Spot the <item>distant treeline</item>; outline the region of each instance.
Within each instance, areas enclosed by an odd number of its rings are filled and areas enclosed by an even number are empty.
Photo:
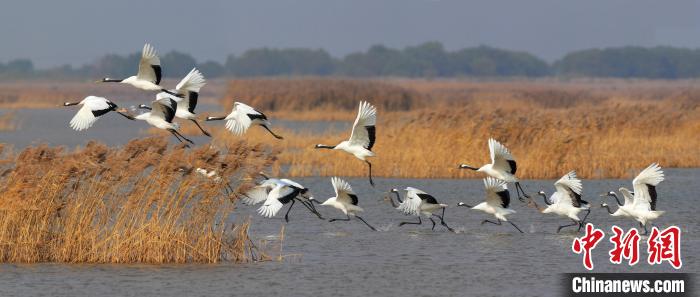
[[[358,77],[388,76],[411,77],[524,77],[560,76],[565,77],[661,78],[666,79],[700,77],[700,49],[691,49],[668,47],[624,47],[575,51],[551,64],[527,52],[511,51],[484,46],[448,51],[439,42],[429,42],[397,50],[376,44],[364,52],[351,53],[342,58],[333,57],[323,49],[290,48],[286,49],[262,48],[248,50],[240,55],[229,55],[224,63],[213,61],[198,62],[189,54],[173,51],[161,55],[164,76],[174,78],[183,76],[195,65],[209,78],[226,76],[239,77],[307,75],[320,76],[332,75]],[[68,65],[47,69],[36,69],[30,60],[20,59],[0,64],[0,78],[78,78],[125,77],[136,73],[140,52],[125,56],[111,54],[103,56],[93,63],[77,67]]]

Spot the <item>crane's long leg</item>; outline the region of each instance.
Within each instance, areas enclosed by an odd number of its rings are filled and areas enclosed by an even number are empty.
[[[521,185],[520,182],[515,182],[516,190],[520,190],[516,192],[518,192],[518,198],[521,202],[525,202],[525,200],[521,198],[520,193],[521,192],[524,197],[529,199],[530,197],[524,190]]]
[[[374,187],[375,185],[372,178],[372,165],[369,161],[365,160],[365,161],[368,165],[369,177],[370,184]]]
[[[480,223],[483,225],[485,223],[489,223],[497,225],[501,225],[502,224],[500,219],[499,218],[497,222],[499,223],[497,223],[486,219]]]
[[[508,221],[511,225],[517,229],[520,233],[524,233],[521,229],[512,222],[510,221]]]
[[[200,125],[195,119],[190,119],[200,130],[203,134],[209,137],[211,137],[210,133],[204,130]]]
[[[586,220],[591,211],[590,209],[591,208],[587,209],[586,215],[584,217],[580,222],[578,230],[579,232],[582,229],[586,222]]]
[[[648,233],[649,233],[647,228],[646,225],[645,225],[640,222],[641,223],[639,223],[642,228],[643,228],[645,232],[641,235],[648,235]]]
[[[268,125],[260,125],[264,128],[272,135],[276,138],[279,139],[283,139],[283,137],[274,133],[269,127],[266,126]]]
[[[432,223],[431,231],[435,231],[434,230],[436,224],[432,217],[429,218]]]
[[[559,233],[561,229],[568,227],[574,226],[578,225],[580,229],[581,223],[576,221],[575,222],[572,218],[573,223],[571,224],[559,226],[557,230],[557,233]]]
[[[442,225],[448,229],[449,231],[454,232],[455,232],[453,228],[449,227],[444,220],[445,210],[444,206],[442,210],[442,215],[438,215],[434,214],[433,215],[439,218],[440,218],[441,222],[441,226]]]
[[[310,212],[314,214],[320,219],[324,219],[320,214],[313,206],[311,203],[307,203],[306,201],[300,200],[300,201]]]
[[[349,215],[345,214],[347,215],[347,218],[345,219],[337,219],[339,218],[330,219],[329,222],[340,221],[350,221],[350,219]]]
[[[376,228],[375,228],[366,222],[362,217],[355,215],[356,218],[360,220],[372,230],[375,231],[377,231]]]
[[[175,133],[175,130],[169,129],[168,128],[169,133],[170,131],[172,135],[173,134],[180,143],[181,143],[185,142],[179,137],[177,133]]]
[[[184,136],[176,130],[171,130],[185,140],[191,144],[194,144],[194,142]]]
[[[291,202],[291,204],[287,211],[285,215],[285,221],[288,222],[288,220],[289,222],[288,215],[290,212],[295,202],[295,199],[292,199]]]
[[[404,225],[407,224],[414,224],[418,225],[422,224],[422,222],[420,216],[418,216],[418,222],[401,222],[399,223],[399,227]]]

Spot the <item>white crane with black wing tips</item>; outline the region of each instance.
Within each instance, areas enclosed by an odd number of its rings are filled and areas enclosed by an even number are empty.
[[[375,156],[375,154],[371,151],[375,143],[376,135],[376,108],[367,102],[361,101],[359,107],[358,114],[353,126],[352,132],[349,140],[345,140],[334,146],[318,144],[314,148],[321,149],[330,149],[341,150],[354,155],[357,158],[365,162],[368,166],[370,184],[374,187],[374,183],[372,179],[372,165],[366,158]]]
[[[534,207],[543,213],[552,213],[572,220],[573,224],[558,226],[557,233],[564,228],[574,226],[579,226],[579,232],[584,225],[586,219],[590,213],[590,204],[586,201],[582,199],[582,182],[577,176],[575,171],[571,171],[554,183],[556,190],[549,199],[544,191],[540,191],[537,193],[543,197],[544,203],[548,206],[545,208],[540,208],[533,199],[529,199],[529,206]],[[583,219],[579,219],[578,214],[582,211],[587,211]]]
[[[601,206],[607,208],[611,216],[618,216],[634,218],[645,231],[644,235],[648,234],[647,223],[656,219],[665,213],[665,211],[657,211],[658,194],[656,188],[657,185],[664,180],[664,174],[657,162],[652,164],[640,172],[633,181],[634,192],[624,187],[619,188],[625,199],[625,204],[622,206],[616,195],[612,191],[606,194],[615,198],[619,206],[616,212],[612,212],[607,204],[603,203]]]
[[[250,106],[240,102],[235,102],[231,113],[224,117],[222,116],[217,117],[215,116],[211,116],[207,117],[206,121],[226,120],[225,127],[235,135],[242,135],[253,125],[258,125],[264,128],[273,136],[278,139],[283,139],[283,137],[273,132],[270,128],[270,123],[266,115]]]
[[[436,224],[432,217],[434,216],[440,219],[441,224],[450,231],[454,232],[454,229],[448,226],[444,220],[445,208],[449,205],[439,203],[436,198],[419,189],[411,187],[405,189],[406,193],[405,200],[401,199],[398,189],[392,189],[391,192],[395,194],[399,205],[394,204],[393,199],[390,198],[392,205],[407,215],[418,216],[418,222],[401,222],[398,226],[402,226],[406,224],[414,224],[418,225],[422,224],[421,216],[428,218],[432,222],[432,226],[431,230],[434,230]],[[440,210],[442,210],[442,215],[432,213]]]
[[[259,174],[265,178],[254,187],[243,194],[241,198],[243,202],[248,205],[254,205],[263,202],[272,206],[277,206],[276,200],[282,204],[292,202],[285,216],[285,220],[288,221],[288,215],[291,209],[294,204],[294,200],[297,200],[320,219],[323,219],[320,213],[315,209],[313,203],[320,203],[309,195],[309,189],[294,181],[287,179],[270,178],[262,172]],[[284,186],[298,193],[291,199],[283,198],[271,196],[272,190],[276,187],[281,185]],[[260,211],[264,213],[262,209],[264,209],[261,206]],[[289,190],[281,190],[285,192]],[[268,202],[268,199],[273,199]],[[276,212],[271,215],[274,216]]]
[[[358,197],[347,182],[337,177],[333,177],[331,180],[336,196],[329,198],[320,205],[331,206],[343,212],[348,217],[345,219],[330,219],[329,222],[340,221],[350,221],[352,216],[360,220],[372,230],[377,231],[374,227],[370,225],[361,217],[356,214],[359,212],[363,212],[362,208],[358,206]]]
[[[181,97],[182,95],[168,90],[160,86],[162,75],[162,71],[159,58],[154,48],[150,44],[146,43],[143,48],[137,75],[128,77],[124,79],[117,79],[105,78],[97,82],[128,84],[139,89],[150,91],[154,91],[165,92],[175,96]]]
[[[143,113],[132,117],[135,119],[145,121],[149,124],[157,128],[167,130],[181,142],[187,141],[191,144],[195,144],[193,142],[178,132],[179,125],[172,122],[177,108],[177,103],[165,93],[160,93],[156,96],[157,100],[153,101],[149,112]],[[119,111],[128,114],[127,110],[123,108]]]
[[[658,194],[656,188],[657,185],[664,180],[664,174],[659,165],[655,163],[653,163],[643,170],[633,181],[634,194],[632,214],[639,223],[645,230],[645,235],[648,234],[647,224],[661,216],[666,211],[658,211],[657,208]]]
[[[170,95],[171,98],[177,102],[177,108],[175,113],[175,117],[192,121],[200,130],[205,136],[211,136],[210,133],[204,130],[197,120],[197,116],[194,112],[198,102],[200,89],[207,83],[202,75],[195,67],[177,84],[176,89],[170,92],[183,94],[182,98]],[[151,109],[146,104],[141,104],[138,108]],[[168,92],[161,95],[161,97],[167,96]]]
[[[486,193],[486,200],[474,206],[471,206],[463,202],[459,202],[457,206],[467,207],[474,210],[479,210],[492,215],[497,218],[497,223],[489,220],[485,220],[480,224],[489,223],[497,225],[502,225],[501,221],[505,221],[509,223],[520,232],[524,232],[512,222],[507,219],[506,216],[517,212],[509,208],[510,202],[510,195],[505,181],[491,177],[487,177],[484,181]]]
[[[491,163],[478,168],[465,164],[460,164],[459,169],[468,169],[484,173],[489,176],[511,183],[515,183],[516,193],[520,201],[525,202],[525,200],[521,197],[521,193],[526,198],[531,198],[521,187],[519,180],[515,175],[517,170],[517,164],[515,159],[508,149],[500,143],[491,137],[488,141],[491,160]]]
[[[65,102],[62,106],[67,106],[82,105],[82,106],[71,120],[70,123],[70,127],[77,131],[81,131],[89,128],[102,116],[110,111],[114,111],[127,118],[133,120],[134,118],[130,115],[121,112],[117,110],[118,106],[106,98],[94,96],[89,96],[78,102]]]

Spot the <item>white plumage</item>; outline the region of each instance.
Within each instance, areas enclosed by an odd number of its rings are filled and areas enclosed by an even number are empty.
[[[370,228],[373,230],[377,230],[370,225],[363,219],[356,214],[359,212],[363,212],[362,208],[358,206],[358,197],[352,189],[349,183],[337,177],[332,177],[331,180],[335,193],[335,197],[329,198],[320,205],[330,206],[343,212],[347,217],[347,219],[334,219],[328,220],[331,222],[340,220],[345,221],[350,221],[350,215],[361,220],[363,222]]]
[[[607,194],[615,197],[618,203],[618,209],[613,213],[607,204],[602,204],[602,206],[607,208],[609,213],[613,216],[629,217],[635,219],[645,230],[645,234],[648,233],[647,224],[656,219],[666,212],[656,210],[658,195],[655,187],[664,180],[664,174],[657,162],[652,164],[640,172],[638,176],[633,181],[633,193],[626,188],[622,187],[618,190],[623,194],[626,203],[622,206],[613,191]]]
[[[479,168],[472,167],[466,164],[461,164],[458,168],[465,169],[470,169],[479,172],[481,172],[491,177],[505,181],[515,183],[516,193],[521,201],[524,201],[520,195],[521,190],[524,197],[530,198],[521,187],[518,179],[515,175],[517,171],[517,163],[514,157],[508,149],[499,142],[492,138],[491,137],[488,141],[491,163],[484,165]]]
[[[283,139],[282,137],[276,134],[269,128],[271,124],[265,114],[246,104],[239,102],[234,102],[232,112],[225,117],[208,117],[206,121],[222,120],[226,121],[225,127],[235,135],[242,135],[253,125],[258,125],[262,127],[275,137],[279,139]]]
[[[398,206],[394,205],[397,209],[407,215],[416,216],[418,217],[418,222],[403,222],[399,223],[399,227],[406,224],[422,224],[421,216],[429,219],[432,223],[432,230],[435,226],[435,222],[432,217],[434,216],[440,219],[441,225],[445,226],[449,231],[455,231],[444,222],[444,216],[445,208],[449,205],[445,204],[439,203],[435,197],[419,189],[411,187],[405,188],[406,194],[405,199],[402,201],[397,189],[390,190],[396,195],[396,197],[399,202]],[[439,215],[433,213],[441,209],[443,214]]]
[[[282,207],[284,203],[282,201],[286,202],[291,201],[299,193],[295,189],[285,184],[277,184],[272,188],[268,194],[266,199],[263,204],[258,210],[258,212],[261,216],[270,218],[276,215]]]
[[[94,96],[88,96],[81,101],[76,103],[65,102],[63,106],[82,105],[82,106],[71,120],[70,123],[70,127],[77,131],[81,131],[92,127],[99,117],[111,111],[115,111],[118,106],[105,98]]]
[[[110,82],[128,84],[139,89],[150,91],[161,91],[172,94],[170,95],[182,96],[181,94],[175,93],[161,87],[160,84],[162,76],[162,72],[160,64],[160,60],[153,46],[147,43],[143,47],[141,58],[139,62],[139,67],[137,75],[128,77],[124,79],[116,79],[104,78],[101,82]]]
[[[160,93],[156,95],[157,99],[151,103],[150,111],[134,116],[135,119],[145,121],[152,126],[169,131],[181,142],[184,140],[192,144],[194,144],[191,140],[185,137],[177,131],[179,129],[179,125],[172,122],[175,116],[175,112],[177,108],[177,102],[168,96],[167,94]]]
[[[190,120],[197,119],[194,111],[198,102],[198,98],[200,90],[206,83],[203,75],[195,67],[177,84],[175,91],[183,95],[182,99],[174,96],[174,98],[172,98],[178,102],[178,104],[175,116],[183,119]]]
[[[509,208],[510,200],[510,195],[505,181],[491,177],[487,177],[484,181],[486,196],[485,201],[473,206],[471,206],[463,202],[459,202],[458,206],[463,206],[475,210],[479,210],[488,214],[490,214],[497,218],[497,222],[486,220],[482,221],[482,224],[489,223],[500,225],[502,220],[508,222],[519,231],[523,233],[514,223],[509,221],[506,216],[517,212]]]
[[[540,209],[532,199],[530,202],[543,213],[552,213],[562,217],[568,218],[574,221],[574,224],[559,226],[557,233],[563,228],[578,225],[580,229],[583,225],[585,220],[590,212],[590,207],[589,203],[581,199],[582,191],[582,182],[577,176],[575,171],[571,171],[554,183],[557,192],[552,194],[551,198],[547,199],[546,195],[543,191],[539,191],[548,207]],[[579,219],[578,214],[584,210],[588,211],[583,220]]]
[[[375,143],[376,137],[376,108],[367,102],[361,100],[359,107],[357,116],[355,120],[349,140],[345,140],[334,146],[318,144],[315,147],[319,149],[330,149],[341,150],[351,154],[360,160],[365,161],[368,166],[370,183],[373,187],[374,185],[371,172],[371,163],[365,159],[376,155],[371,151]]]
[[[261,173],[266,178],[254,187],[245,193],[242,197],[243,202],[248,205],[254,205],[264,201],[264,203],[258,210],[259,214],[265,217],[271,217],[276,215],[283,205],[292,202],[285,216],[285,220],[288,221],[288,215],[296,200],[301,202],[307,209],[321,219],[323,218],[314,207],[313,202],[319,203],[314,198],[310,196],[307,188],[296,182],[288,179],[284,179],[270,178]]]

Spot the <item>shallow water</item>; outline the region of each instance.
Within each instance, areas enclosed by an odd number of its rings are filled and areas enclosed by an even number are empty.
[[[397,226],[400,221],[416,219],[403,216],[382,198],[391,187],[418,187],[436,196],[439,201],[453,206],[460,201],[474,203],[483,198],[483,183],[479,180],[404,180],[378,178],[376,189],[371,188],[366,179],[348,179],[359,196],[359,205],[365,209],[363,217],[381,231],[373,233],[359,221],[329,223],[318,219],[298,204],[292,209],[286,228],[283,254],[291,255],[285,263],[273,262],[244,264],[192,265],[70,265],[64,264],[0,265],[0,296],[149,296],[153,295],[176,296],[462,296],[559,296],[561,273],[586,271],[581,264],[581,256],[571,253],[571,243],[576,233],[571,231],[555,234],[557,226],[569,222],[551,215],[541,215],[513,198],[512,207],[518,212],[509,217],[527,233],[521,234],[510,226],[480,225],[481,220],[488,218],[485,214],[463,208],[449,207],[446,214],[446,223],[458,230],[457,234],[447,232],[439,225],[431,232],[430,224]],[[658,187],[659,197],[658,208],[668,212],[656,222],[660,226],[679,225],[683,231],[681,272],[698,272],[698,256],[700,252],[700,222],[697,218],[700,169],[667,169],[665,181]],[[589,217],[589,221],[606,230],[607,236],[593,253],[595,272],[677,272],[667,264],[652,266],[646,263],[646,236],[640,244],[640,263],[634,266],[609,264],[608,258],[610,225],[617,224],[626,229],[636,226],[633,222],[610,217],[605,210],[595,207]],[[255,215],[256,208],[242,205],[233,214],[238,220],[252,215],[251,234],[257,239],[275,239],[283,224],[284,207],[276,219],[265,219]],[[623,186],[630,186],[627,180],[584,180],[584,198],[598,206],[600,199],[597,194]],[[297,180],[311,189],[317,199],[322,200],[333,195],[330,178],[302,178]],[[553,190],[552,181],[523,181],[526,190],[531,193],[541,189]],[[343,217],[336,210],[320,207],[321,212],[326,218]]]
[[[69,126],[70,121],[80,107],[58,107],[54,109],[18,109],[10,111],[0,109],[0,116],[5,112],[14,112],[20,127],[14,131],[0,131],[0,143],[9,143],[18,148],[45,143],[54,146],[66,146],[70,148],[84,145],[92,140],[99,141],[111,146],[122,145],[135,138],[149,136],[145,133],[151,127],[143,121],[130,121],[115,113],[109,113],[102,117],[89,129],[82,131],[74,131]],[[311,133],[322,133],[328,129],[341,130],[350,129],[350,122],[340,121],[291,121],[271,119],[272,127],[284,127],[294,130],[307,131]],[[228,111],[221,111],[219,105],[207,104],[200,104],[197,109],[198,113],[204,115],[209,114],[226,115]],[[207,143],[210,138],[197,134],[195,135],[185,135],[197,144]],[[223,126],[224,122],[200,122],[205,128],[209,126]],[[171,137],[170,142],[176,143],[175,137]],[[183,125],[191,125],[191,123],[184,123],[178,120]]]

